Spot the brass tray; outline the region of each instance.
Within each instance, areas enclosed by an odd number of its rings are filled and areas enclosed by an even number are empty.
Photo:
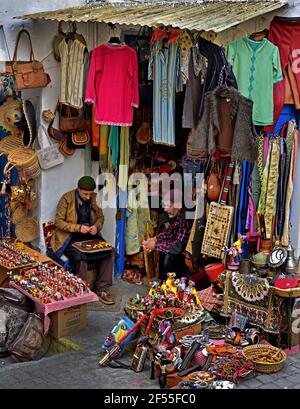
[[[73,243],[72,246],[78,250],[84,253],[88,253],[89,254],[101,252],[110,250],[112,249],[112,245],[111,244],[106,242],[107,241],[96,239],[98,240],[89,240],[77,242]],[[93,245],[97,245],[99,243],[104,243],[109,246],[102,248],[97,248],[93,249],[92,247]]]
[[[271,286],[270,286],[275,294],[281,297],[286,298],[296,298],[300,297],[300,287],[293,288],[287,289],[283,289]]]

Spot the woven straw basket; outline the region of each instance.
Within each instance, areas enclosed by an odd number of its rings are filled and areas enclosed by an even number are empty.
[[[6,154],[8,154],[17,148],[21,147],[22,141],[19,135],[12,134],[7,136],[0,141],[0,152]]]
[[[31,178],[33,179],[39,176],[41,171],[35,150],[29,148],[25,149],[23,147],[19,147],[10,152],[8,156],[8,162],[16,166],[18,170],[24,170],[25,174],[28,179]]]
[[[255,365],[255,369],[257,372],[270,373],[274,373],[280,371],[283,367],[285,361],[287,357],[284,351],[270,345],[254,345],[243,348],[243,355]],[[275,363],[263,362],[258,362],[253,359],[258,352],[270,352],[268,351],[276,352],[280,351],[281,359],[280,361]]]
[[[28,210],[23,206],[19,203],[14,209],[12,213],[12,221],[14,224],[18,224],[19,223],[27,216],[28,212]]]
[[[39,234],[39,230],[37,221],[33,218],[25,218],[25,219],[16,225],[16,238],[25,243],[30,242],[38,238]]]

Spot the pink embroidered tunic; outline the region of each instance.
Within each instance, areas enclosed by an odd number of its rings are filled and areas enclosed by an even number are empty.
[[[95,104],[95,122],[99,124],[122,126],[131,126],[133,121],[133,108],[138,107],[139,103],[138,72],[138,63],[136,51],[125,44],[118,45],[108,44],[102,44],[92,50],[91,62],[90,65],[86,90],[85,102]]]

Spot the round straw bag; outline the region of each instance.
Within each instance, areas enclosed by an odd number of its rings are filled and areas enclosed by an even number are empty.
[[[12,213],[12,222],[15,224],[17,224],[21,222],[27,216],[28,212],[27,208],[23,206],[19,203],[15,207]]]
[[[7,136],[0,141],[0,152],[5,154],[9,154],[12,151],[21,146],[22,142],[20,135],[13,134]]]
[[[27,178],[37,178],[40,174],[40,168],[35,150],[29,148],[25,149],[22,147],[20,147],[9,153],[8,158],[8,162],[16,166],[18,170],[24,170],[25,174]]]
[[[38,238],[39,234],[39,231],[38,224],[35,218],[24,218],[21,222],[16,225],[16,231],[15,229],[17,239],[25,243],[30,242]]]

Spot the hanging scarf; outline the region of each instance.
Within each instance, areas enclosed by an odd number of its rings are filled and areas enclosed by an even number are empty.
[[[128,177],[129,154],[129,127],[121,127],[120,138],[120,158],[119,175],[119,179],[118,184],[120,188],[121,189],[125,191],[127,187]]]
[[[111,151],[111,156],[113,168],[116,170],[118,167],[119,147],[119,127],[117,126],[111,126],[110,129],[109,136],[108,145]]]

